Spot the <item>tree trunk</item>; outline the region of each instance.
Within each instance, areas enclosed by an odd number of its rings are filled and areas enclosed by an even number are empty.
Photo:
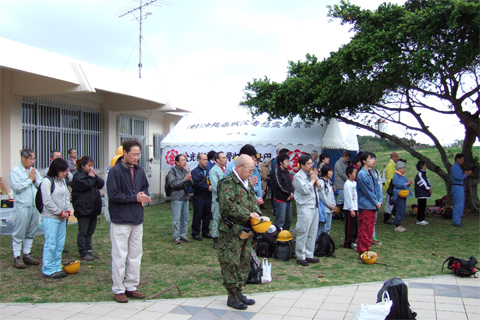
[[[462,152],[465,156],[464,170],[472,170],[472,174],[466,178],[465,195],[465,212],[469,213],[472,212],[480,212],[480,202],[477,191],[478,184],[480,181],[480,167],[478,163],[478,160],[474,157],[472,149],[476,139],[476,132],[471,127],[467,126],[466,129],[465,137],[462,149]]]

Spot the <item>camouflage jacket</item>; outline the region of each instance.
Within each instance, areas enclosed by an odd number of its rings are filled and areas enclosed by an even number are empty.
[[[260,209],[257,203],[255,193],[250,181],[248,183],[248,192],[243,184],[233,171],[220,181],[217,188],[218,192],[220,217],[219,226],[219,231],[232,232],[238,235],[241,233],[242,229],[241,225],[248,225],[251,212],[260,212]],[[224,223],[223,218],[225,217],[234,222],[234,226],[230,228]]]

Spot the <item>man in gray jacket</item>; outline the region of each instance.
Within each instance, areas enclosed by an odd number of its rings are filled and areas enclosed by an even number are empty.
[[[297,220],[296,229],[297,233],[296,248],[297,263],[303,266],[307,266],[311,263],[318,263],[320,259],[314,258],[315,243],[318,225],[319,216],[318,211],[318,194],[320,186],[320,182],[318,179],[318,169],[312,171],[313,161],[309,153],[301,155],[298,162],[302,168],[295,175],[293,181],[293,186],[295,190],[294,197],[296,201],[297,209]]]
[[[188,231],[189,217],[189,195],[188,190],[193,184],[192,175],[186,171],[185,167],[186,165],[186,157],[182,154],[180,154],[175,157],[175,165],[170,170],[166,178],[172,189],[172,192],[170,196],[173,215],[172,227],[173,237],[173,242],[180,245],[180,241],[191,242],[191,240],[186,237]]]
[[[346,168],[348,167],[348,163],[350,159],[350,155],[349,152],[345,151],[342,155],[342,156],[336,163],[334,168],[335,180],[335,186],[338,191],[337,207],[342,207],[344,202],[344,196],[343,191],[345,182],[349,179],[348,178],[346,174]],[[340,212],[342,212],[342,208],[340,208]]]

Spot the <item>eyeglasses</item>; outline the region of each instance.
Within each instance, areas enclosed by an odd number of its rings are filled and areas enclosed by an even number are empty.
[[[32,157],[28,157],[30,158],[27,158],[27,160],[35,162],[36,160],[36,159]]]
[[[254,170],[254,166],[252,166],[246,167],[246,166],[242,164],[243,167],[250,171],[253,171]]]
[[[139,153],[135,154],[129,153],[129,155],[130,155],[134,158],[140,158],[141,156],[141,154]]]

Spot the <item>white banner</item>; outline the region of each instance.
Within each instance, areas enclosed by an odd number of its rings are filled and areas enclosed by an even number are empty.
[[[237,158],[240,148],[237,146],[220,146],[216,147],[212,146],[207,147],[203,146],[198,147],[194,146],[189,147],[185,146],[184,147],[164,148],[162,152],[161,171],[169,171],[175,163],[175,158],[178,154],[187,153],[187,162],[190,166],[192,170],[197,167],[198,163],[197,158],[200,153],[207,153],[212,150],[225,153],[227,157],[227,165],[231,163],[236,156]],[[289,152],[290,160],[290,165],[289,169],[296,173],[298,170],[298,160],[301,155],[305,153],[309,153],[313,150],[308,150],[303,146],[288,146],[283,146],[291,151]],[[255,148],[260,157],[261,163],[266,158],[270,158],[273,160],[276,156],[276,147],[272,145],[256,145]]]

